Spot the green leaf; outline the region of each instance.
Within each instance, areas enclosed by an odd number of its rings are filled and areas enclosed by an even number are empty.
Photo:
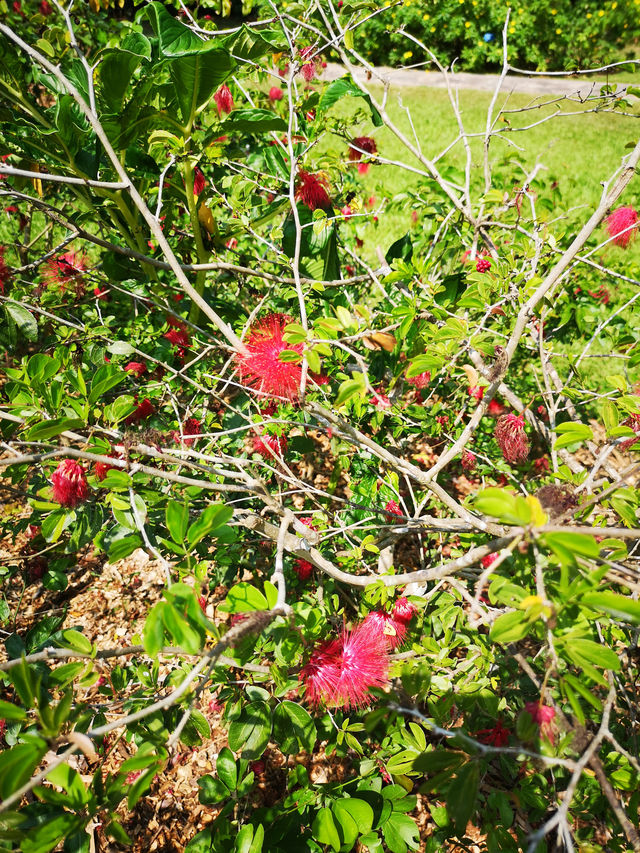
[[[51,783],[64,789],[69,796],[69,807],[76,809],[80,809],[87,805],[90,799],[90,795],[85,785],[77,771],[73,769],[66,763],[62,763],[48,772],[46,777]]]
[[[546,533],[541,539],[559,558],[562,561],[566,563],[575,563],[577,555],[593,559],[598,557],[600,552],[600,546],[595,540],[593,536],[569,532],[562,533]]]
[[[468,763],[459,769],[449,788],[446,801],[448,812],[453,824],[455,833],[459,838],[464,834],[468,823],[474,810],[477,796],[479,781],[479,764],[474,761]]]
[[[21,720],[25,719],[27,715],[25,710],[11,703],[1,700],[0,701],[0,719],[9,720]]]
[[[61,646],[81,653],[82,654],[92,655],[94,651],[92,643],[79,631],[72,629],[64,629],[59,633],[58,641]]]
[[[288,700],[284,700],[275,709],[273,713],[273,738],[279,745],[282,752],[289,755],[296,754],[302,750],[312,753],[317,737],[316,727],[312,717],[304,708],[297,704]]]
[[[581,603],[594,610],[603,612],[619,620],[631,622],[635,624],[640,624],[640,602],[634,600],[627,596],[607,591],[601,592],[589,592],[582,596]]]
[[[407,849],[417,849],[419,845],[419,830],[415,823],[411,818],[404,814],[393,812],[382,828],[384,839],[391,853],[406,853]]]
[[[30,779],[48,748],[47,743],[40,738],[32,742],[19,744],[0,752],[0,798],[5,799],[19,789]]]
[[[216,763],[216,769],[218,777],[226,786],[230,791],[234,791],[237,787],[238,773],[234,755],[228,747],[224,747],[219,754]]]
[[[232,529],[226,525],[233,515],[233,509],[222,504],[214,504],[207,507],[198,518],[189,528],[187,535],[188,544],[192,548],[208,535],[217,538],[222,538],[226,541],[233,541],[228,539],[229,532],[234,535]]]
[[[109,390],[117,385],[125,379],[127,374],[113,365],[104,365],[98,369],[92,381],[89,396],[89,403],[92,405],[99,401]]]
[[[268,609],[268,603],[266,597],[257,588],[246,582],[240,582],[230,589],[225,600],[229,606],[230,612],[237,613],[256,611]]]
[[[560,449],[592,438],[593,434],[591,428],[587,425],[579,423],[567,422],[557,426],[555,432],[560,435],[554,445],[554,449]]]
[[[393,261],[397,259],[401,259],[407,263],[410,263],[413,253],[413,244],[410,236],[408,233],[391,244],[391,245],[387,251],[385,258],[387,264],[392,265]]]
[[[116,49],[106,54],[99,66],[99,77],[102,85],[100,90],[105,102],[110,110],[116,113],[121,109],[126,92],[133,78],[133,74],[143,59],[132,53],[120,49]]]
[[[142,546],[142,538],[137,534],[133,534],[116,539],[109,545],[108,552],[109,561],[113,563],[125,558]]]
[[[47,542],[57,542],[64,531],[76,521],[76,511],[60,507],[61,508],[52,512],[43,520],[41,528],[43,536]]]
[[[170,14],[165,3],[151,2],[142,12],[140,17],[148,17],[155,33],[158,38],[160,51],[164,57],[179,57],[201,52],[206,43],[200,38],[188,27]]]
[[[189,520],[189,509],[188,504],[175,501],[169,501],[166,508],[166,525],[172,539],[177,544],[182,544],[186,537]]]
[[[206,805],[218,803],[230,796],[230,791],[222,781],[210,775],[206,775],[198,779],[199,794],[198,795],[199,802]]]
[[[339,799],[333,802],[332,807],[335,816],[341,822],[342,815],[348,814],[357,828],[357,833],[363,835],[370,831],[373,825],[374,819],[374,813],[372,807],[365,800],[354,797],[350,798]]]
[[[174,86],[183,121],[188,123],[197,109],[204,105],[234,69],[235,63],[227,51],[216,46],[213,40],[199,51],[176,57],[170,62],[169,70]]]
[[[143,633],[143,644],[146,652],[151,656],[155,656],[164,646],[165,635],[163,617],[163,611],[166,605],[166,602],[158,602],[150,611],[146,618]]]
[[[383,124],[382,117],[377,109],[373,104],[369,95],[364,92],[348,77],[343,77],[329,84],[324,91],[320,99],[317,109],[318,113],[324,112],[346,96],[363,98],[369,104],[373,125],[380,128]]]
[[[518,641],[527,635],[531,627],[531,625],[524,611],[514,611],[501,614],[492,625],[489,634],[491,640],[498,643],[505,644]]]
[[[480,513],[494,517],[506,522],[516,524],[526,523],[526,520],[522,518],[518,515],[518,508],[515,497],[503,489],[493,487],[482,490],[476,498],[474,502],[474,508]]]
[[[43,421],[33,426],[27,433],[26,438],[31,441],[43,441],[58,435],[65,431],[81,429],[85,426],[84,420],[77,418],[60,417],[59,418]]]
[[[228,736],[229,747],[234,751],[241,751],[242,757],[251,760],[257,759],[261,756],[269,741],[271,735],[272,723],[270,710],[267,704],[263,702],[250,702],[243,709],[239,717],[230,724]]]
[[[354,397],[358,396],[362,398],[365,392],[365,387],[363,379],[356,379],[344,380],[339,387],[338,394],[334,402],[334,407],[340,407]]]
[[[318,811],[312,825],[312,832],[313,838],[321,844],[330,845],[335,852],[339,851],[342,844],[342,840],[335,822],[333,814],[329,808],[323,808]]]
[[[586,639],[577,639],[568,637],[564,645],[570,653],[574,653],[590,662],[596,666],[613,671],[619,671],[621,666],[620,661],[616,653],[611,649],[592,640]]]
[[[222,125],[222,130],[224,133],[237,131],[242,132],[259,134],[268,131],[286,131],[288,127],[287,123],[280,117],[270,110],[254,108],[256,109],[236,109],[232,111]]]
[[[13,302],[7,301],[4,306],[8,320],[14,323],[16,328],[20,335],[30,342],[37,342],[38,334],[38,326],[35,318],[28,309],[23,306]]]

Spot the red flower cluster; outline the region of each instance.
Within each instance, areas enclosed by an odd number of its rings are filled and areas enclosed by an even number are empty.
[[[235,107],[233,97],[231,92],[227,84],[223,84],[216,92],[214,95],[214,99],[220,117],[222,113],[229,114]]]
[[[126,372],[132,373],[134,375],[138,378],[141,378],[148,370],[147,366],[145,362],[138,362],[132,361],[126,365],[123,369]]]
[[[478,731],[475,736],[480,743],[497,747],[507,746],[510,735],[510,730],[505,728],[499,719],[495,726]]]
[[[82,295],[84,288],[83,274],[87,271],[87,258],[82,254],[71,251],[55,258],[51,258],[44,266],[42,277],[46,286],[56,285],[65,290],[70,283],[74,286],[78,296]]]
[[[636,437],[627,439],[621,442],[620,447],[625,450],[628,449],[637,443],[640,439],[640,414],[633,414],[621,422],[621,425],[630,428],[636,435]]]
[[[48,16],[53,13],[53,9],[48,0],[41,0],[39,8],[40,13],[44,16]]]
[[[524,710],[530,714],[534,722],[539,726],[540,734],[544,737],[551,741],[553,737],[553,723],[556,713],[553,707],[544,705],[541,700],[537,702],[530,702],[525,704]]]
[[[135,424],[149,417],[155,412],[155,408],[148,398],[144,398],[137,406],[137,407],[129,416],[125,418],[125,423],[130,424]]]
[[[94,474],[97,480],[101,482],[105,479],[109,471],[116,469],[116,467],[108,463],[97,461],[94,465]]]
[[[486,258],[478,258],[476,261],[476,271],[480,273],[488,272],[491,268],[491,261]]]
[[[524,428],[524,415],[518,416],[511,414],[506,414],[499,417],[495,428],[494,435],[506,461],[512,464],[521,464],[527,460],[529,452],[529,443]]]
[[[179,430],[174,430],[171,434],[173,441],[177,443],[181,441],[186,446],[192,446],[197,436],[201,434],[201,422],[195,418],[189,418],[184,422],[182,430],[183,434],[182,440]]]
[[[391,408],[392,404],[390,399],[388,395],[383,392],[379,387],[378,389],[375,389],[376,394],[370,398],[369,402],[374,406],[379,409],[385,410]]]
[[[307,561],[301,558],[297,558],[294,562],[293,566],[293,570],[302,582],[306,581],[313,575],[313,565]]]
[[[363,136],[354,138],[350,144],[348,157],[350,162],[358,162],[358,172],[361,174],[366,174],[371,166],[368,162],[360,162],[363,156],[370,157],[377,154],[377,146],[374,139],[370,137]]]
[[[287,437],[267,434],[260,434],[253,437],[252,441],[253,451],[257,453],[266,459],[271,460],[284,457],[288,444]]]
[[[387,644],[379,633],[362,624],[349,630],[345,627],[338,639],[324,641],[314,651],[310,660],[300,671],[299,681],[305,687],[305,696],[313,706],[324,704],[330,707],[353,708],[364,707],[371,702],[370,687],[382,687],[386,680],[388,667]]]
[[[499,554],[497,552],[493,552],[488,554],[481,559],[481,564],[483,568],[489,568],[498,558]]]
[[[177,318],[168,317],[167,322],[172,328],[162,336],[177,348],[176,354],[179,359],[184,359],[185,355],[185,349],[190,347],[191,343],[191,339],[187,328],[182,321]]]
[[[328,193],[328,182],[325,176],[321,173],[315,174],[310,173],[304,170],[298,170],[298,182],[296,190],[296,199],[306,205],[310,210],[323,209],[325,210],[331,206],[331,200]]]
[[[195,166],[193,176],[193,192],[194,196],[199,196],[204,189],[207,183],[206,179],[202,171],[199,166]]]
[[[0,294],[4,294],[5,290],[5,286],[11,278],[11,272],[4,259],[4,255],[7,247],[0,246]]]
[[[314,59],[310,59],[315,49],[311,46],[300,49],[299,54],[303,63],[300,69],[302,75],[306,82],[311,82],[324,66],[324,64],[320,56],[316,56]]]
[[[393,500],[389,500],[385,506],[386,518],[389,523],[396,521],[398,516],[402,517],[404,515],[398,503]]]
[[[430,371],[425,371],[415,376],[407,377],[406,381],[420,390],[428,386],[431,380],[431,375]]]
[[[287,349],[301,354],[303,350],[302,343],[292,344],[286,343],[283,337],[285,327],[294,320],[291,316],[280,313],[272,313],[258,321],[252,326],[245,341],[247,353],[238,353],[235,358],[236,367],[240,375],[241,381],[265,396],[287,399],[292,402],[298,401],[302,369],[301,363],[280,361],[280,355]],[[309,372],[310,379],[317,384],[323,384],[327,378]]]
[[[278,86],[274,86],[270,88],[268,96],[271,102],[275,102],[280,100],[283,98],[284,94],[283,90]]]
[[[614,244],[626,249],[636,235],[637,229],[638,214],[635,209],[629,206],[623,206],[613,211],[605,220],[605,227]]]
[[[461,459],[461,466],[464,472],[468,472],[473,471],[477,464],[477,459],[475,454],[466,450],[462,452]]]
[[[416,611],[415,606],[404,596],[397,600],[391,614],[381,611],[373,611],[369,613],[362,624],[379,635],[379,636],[390,650],[394,650],[403,644],[406,638],[408,626]]]
[[[51,481],[53,489],[53,500],[63,506],[74,507],[89,497],[89,489],[84,468],[73,459],[63,459],[51,476]]]

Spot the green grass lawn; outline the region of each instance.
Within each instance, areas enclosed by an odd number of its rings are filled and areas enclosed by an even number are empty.
[[[609,112],[587,112],[580,104],[562,100],[553,105],[543,106],[551,97],[532,99],[530,95],[516,94],[512,95],[500,94],[494,115],[501,105],[507,110],[535,107],[524,112],[504,114],[507,121],[498,121],[497,128],[512,128],[491,141],[490,157],[495,169],[494,188],[512,190],[516,175],[523,177],[539,159],[543,167],[540,175],[548,184],[557,180],[563,203],[557,214],[568,211],[569,221],[576,223],[585,221],[599,200],[602,189],[601,182],[609,177],[628,150],[624,147],[635,140],[636,127],[634,119]],[[446,91],[426,88],[414,89],[396,89],[389,101],[388,113],[403,132],[413,140],[413,134],[405,107],[410,110],[414,128],[425,155],[433,159],[458,136],[458,128]],[[378,165],[371,168],[368,175],[362,179],[363,196],[388,197],[415,188],[421,177],[392,165]],[[483,92],[461,91],[458,96],[462,121],[469,132],[484,134],[491,95]],[[373,133],[381,156],[417,167],[421,166],[387,128],[374,129],[371,124],[357,126],[354,135]],[[484,187],[482,147],[484,141],[480,137],[471,140],[472,164],[472,192],[477,202]],[[384,226],[377,229],[379,243],[384,249],[407,229],[407,217],[385,216]],[[463,170],[467,156],[460,140],[438,164],[440,169],[450,166]],[[630,251],[622,252],[614,247],[606,249],[608,256],[624,256],[625,266],[640,261],[640,245]],[[635,182],[625,193],[622,203],[635,205],[640,199],[640,186]],[[346,119],[360,105],[353,99],[346,99],[337,108]],[[558,110],[558,116],[527,130],[517,130],[551,115]],[[344,150],[344,141],[333,136],[333,143],[327,142],[328,147]],[[499,176],[509,172],[513,177],[506,186]]]

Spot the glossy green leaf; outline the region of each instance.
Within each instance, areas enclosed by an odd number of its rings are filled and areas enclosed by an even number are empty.
[[[475,808],[479,782],[479,764],[473,760],[460,768],[450,786],[446,799],[448,812],[453,824],[456,835],[460,837],[465,833],[467,824],[471,817]]]
[[[271,711],[265,702],[250,702],[243,708],[239,717],[231,722],[229,729],[228,738],[229,747],[235,752],[240,751],[243,758],[254,760],[261,756],[269,741],[272,729]]]
[[[640,603],[629,596],[607,591],[601,592],[589,592],[582,596],[581,601],[584,605],[598,611],[604,612],[616,619],[631,622],[635,624],[640,624]]]

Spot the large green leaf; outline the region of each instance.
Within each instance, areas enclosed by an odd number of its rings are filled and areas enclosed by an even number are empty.
[[[465,833],[466,827],[475,807],[479,781],[479,764],[474,761],[466,764],[458,771],[449,788],[447,796],[447,809],[454,826],[455,833],[459,838]]]
[[[581,601],[586,606],[598,611],[604,612],[613,617],[624,621],[628,621],[636,624],[640,624],[640,602],[636,601],[629,597],[616,593],[608,591],[601,592],[589,592],[582,596]]]
[[[259,758],[268,744],[271,734],[272,726],[271,713],[268,704],[258,701],[249,703],[244,707],[239,717],[230,724],[228,738],[229,747],[235,751],[241,751],[242,757],[251,760]]]
[[[376,127],[382,126],[383,122],[379,112],[372,102],[370,96],[362,90],[348,77],[343,77],[329,84],[323,93],[320,99],[317,110],[319,113],[325,111],[346,96],[363,98],[367,103],[371,111],[372,121]]]
[[[317,737],[316,726],[310,714],[302,706],[285,699],[274,711],[273,720],[274,738],[279,743],[281,750],[284,754],[296,754],[302,750],[312,753]]]
[[[200,52],[205,44],[193,31],[170,14],[165,3],[151,2],[140,12],[140,17],[148,17],[155,33],[158,38],[159,48],[163,57],[180,57]]]
[[[176,94],[183,120],[187,122],[197,109],[207,102],[216,90],[227,78],[236,65],[226,50],[211,44],[197,52],[178,56],[170,61],[169,69],[172,80],[175,86]]]
[[[254,108],[256,109],[236,109],[231,112],[223,125],[223,131],[238,131],[258,134],[268,131],[286,131],[288,127],[287,123],[279,116],[270,110]]]

